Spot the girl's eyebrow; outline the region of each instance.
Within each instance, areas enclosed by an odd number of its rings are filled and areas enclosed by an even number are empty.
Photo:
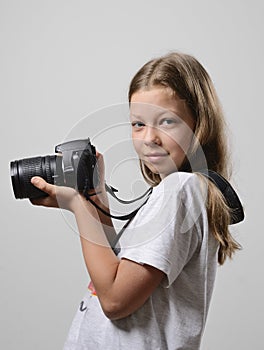
[[[141,119],[144,117],[142,115],[130,114],[130,117],[136,119]]]
[[[155,116],[158,118],[160,118],[165,115],[171,114],[171,117],[174,117],[181,118],[181,117],[178,112],[177,114],[176,111],[172,110],[165,110],[160,112]],[[130,113],[130,117],[136,119],[144,119],[144,113],[139,115],[139,114],[134,113]]]

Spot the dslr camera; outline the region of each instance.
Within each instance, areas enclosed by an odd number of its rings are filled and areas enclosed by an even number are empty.
[[[91,143],[89,138],[85,139],[75,140],[59,144],[55,148],[55,155],[39,156],[17,160],[10,162],[10,169],[13,191],[16,199],[28,198],[32,199],[48,195],[31,184],[31,178],[34,176],[39,176],[45,179],[48,183],[57,185],[70,187],[75,189],[81,193],[88,191],[97,187],[99,183],[99,176],[96,155],[96,149]]]

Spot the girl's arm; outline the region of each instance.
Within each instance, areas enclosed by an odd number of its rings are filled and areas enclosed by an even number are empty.
[[[107,317],[113,320],[122,318],[128,316],[142,306],[155,289],[160,283],[164,276],[163,272],[155,268],[148,265],[141,265],[129,260],[124,259],[120,260],[113,252],[110,245],[98,213],[94,206],[72,188],[62,187],[49,184],[40,178],[33,178],[32,183],[50,196],[32,201],[33,204],[42,205],[50,207],[60,207],[71,211],[74,213],[80,234],[83,254],[87,269],[94,286],[104,312]]]
[[[92,281],[104,312],[109,319],[118,319],[127,316],[137,310],[144,303],[154,290],[160,283],[164,275],[161,271],[147,265],[143,266],[134,262],[116,257],[109,245],[105,237],[101,224],[98,219],[97,213],[93,206],[89,203],[77,203],[74,211],[80,234],[83,253],[88,272]],[[88,206],[89,215],[87,215],[87,210],[84,206]]]

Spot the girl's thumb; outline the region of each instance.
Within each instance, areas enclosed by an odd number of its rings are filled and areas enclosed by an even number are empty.
[[[41,188],[45,187],[45,181],[40,177],[34,176],[36,177],[32,177],[31,179],[31,183],[38,188],[43,189]]]

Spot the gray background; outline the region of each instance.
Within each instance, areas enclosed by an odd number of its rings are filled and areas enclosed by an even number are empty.
[[[264,192],[262,183],[263,70],[263,1],[233,0],[211,1],[207,0],[165,1],[152,0],[140,1],[74,1],[0,0],[0,47],[1,181],[0,308],[0,348],[7,350],[54,350],[61,349],[75,310],[86,288],[88,279],[82,259],[78,236],[68,223],[69,219],[58,210],[32,207],[28,201],[16,201],[12,194],[9,172],[9,160],[38,155],[52,154],[56,144],[63,140],[76,125],[94,111],[109,105],[125,102],[129,81],[140,66],[151,58],[175,49],[195,55],[211,74],[226,114],[233,146],[234,171],[233,184],[238,189],[246,209],[247,220],[233,228],[233,232],[244,248],[233,260],[219,269],[216,285],[202,346],[203,350],[263,349],[263,274],[262,269],[263,237],[261,200]],[[111,137],[105,137],[106,144],[112,143]]]

